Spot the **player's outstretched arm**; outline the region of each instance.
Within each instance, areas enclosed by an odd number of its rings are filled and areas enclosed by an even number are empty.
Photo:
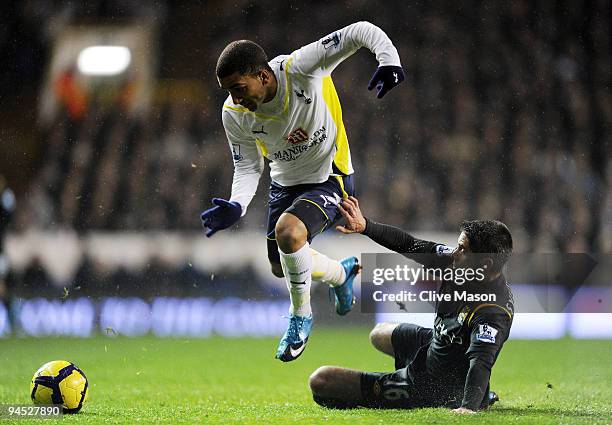
[[[512,321],[510,312],[500,306],[488,305],[476,311],[468,325],[471,327],[470,346],[467,352],[470,366],[466,378],[464,389],[464,396],[461,408],[472,411],[479,410],[486,395],[492,368],[501,349],[508,336]]]
[[[448,255],[432,256],[431,258],[422,256],[411,256],[411,254],[431,254],[445,252],[450,252],[450,248],[434,242],[417,239],[407,232],[396,227],[385,224],[378,223],[364,217],[360,209],[358,200],[354,197],[350,197],[343,200],[338,206],[340,212],[346,221],[345,225],[336,227],[337,230],[346,234],[357,233],[361,233],[367,236],[375,242],[391,250],[413,259],[421,264],[424,260],[431,261],[431,266],[443,266],[448,262],[452,262],[452,258]]]
[[[230,201],[219,198],[212,198],[213,207],[206,210],[201,214],[202,225],[208,230],[206,236],[211,237],[218,231],[228,228],[234,224],[244,215],[255,193],[264,167],[263,160],[254,140],[245,137],[239,125],[229,112],[224,109],[222,114],[223,124],[231,151],[234,167],[234,171]]]
[[[401,83],[405,78],[397,50],[387,35],[383,30],[369,22],[362,21],[350,25],[332,33],[315,42],[301,48],[292,54],[293,62],[291,66],[299,73],[307,75],[320,76],[328,75],[344,60],[351,56],[360,48],[364,47],[368,49],[375,55],[379,65],[371,79],[367,89],[377,88],[377,97],[381,98],[390,90]]]

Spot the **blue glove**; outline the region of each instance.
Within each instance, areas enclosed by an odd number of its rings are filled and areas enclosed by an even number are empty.
[[[402,67],[398,66],[379,66],[372,77],[369,83],[368,90],[372,90],[375,86],[378,89],[377,98],[381,98],[390,90],[401,83],[405,78]]]
[[[225,229],[231,226],[241,218],[242,208],[240,204],[236,202],[232,202],[219,198],[213,198],[212,202],[215,206],[205,211],[201,214],[201,218],[203,226],[209,229],[205,236],[209,237],[213,236],[217,231]]]

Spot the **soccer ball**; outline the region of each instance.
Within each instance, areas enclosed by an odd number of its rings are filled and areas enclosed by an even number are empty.
[[[30,387],[31,398],[35,404],[52,404],[63,405],[63,413],[77,413],[88,398],[88,382],[84,373],[77,366],[70,362],[60,360],[49,362],[40,367],[35,373],[32,379]]]

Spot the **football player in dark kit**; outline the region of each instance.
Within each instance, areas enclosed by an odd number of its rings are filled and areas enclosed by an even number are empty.
[[[410,324],[380,323],[372,331],[369,338],[376,349],[395,358],[395,373],[371,373],[331,366],[322,366],[310,376],[310,386],[315,401],[322,406],[334,408],[370,407],[390,408],[447,407],[458,413],[473,413],[489,406],[499,398],[488,389],[491,370],[509,334],[513,318],[513,298],[501,269],[512,253],[512,237],[507,227],[499,221],[487,220],[466,221],[461,224],[457,248],[451,248],[441,244],[417,239],[400,229],[364,218],[356,198],[350,197],[337,206],[346,220],[346,225],[336,227],[342,233],[362,233],[381,245],[421,263],[426,256],[437,267],[480,267],[485,270],[483,282],[466,283],[460,286],[453,282],[443,282],[438,293],[446,293],[457,291],[484,292],[495,295],[495,301],[479,302],[461,300],[439,301],[436,306],[436,316],[433,329]]]

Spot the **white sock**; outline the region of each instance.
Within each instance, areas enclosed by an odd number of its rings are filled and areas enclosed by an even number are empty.
[[[310,250],[312,257],[312,279],[320,281],[333,287],[341,285],[346,279],[346,273],[339,261],[332,259],[321,253],[311,248]]]
[[[284,253],[279,249],[281,263],[290,295],[291,302],[290,311],[292,315],[303,317],[312,315],[310,302],[310,298],[312,259],[308,241],[298,251],[288,254]]]

